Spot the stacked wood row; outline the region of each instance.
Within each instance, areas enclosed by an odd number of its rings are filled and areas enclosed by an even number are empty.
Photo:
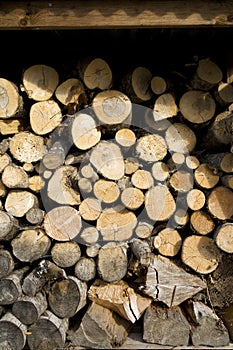
[[[227,66],[222,66],[210,58],[196,59],[178,71],[167,72],[166,76],[152,67],[136,66],[116,79],[108,62],[102,58],[82,58],[66,77],[53,67],[45,64],[36,64],[24,69],[20,87],[5,77],[0,79],[0,175],[0,348],[15,350],[50,350],[67,347],[84,348],[118,348],[124,345],[137,325],[140,329],[139,338],[142,345],[149,343],[165,346],[228,346],[233,339],[233,268],[233,152],[233,88]]]

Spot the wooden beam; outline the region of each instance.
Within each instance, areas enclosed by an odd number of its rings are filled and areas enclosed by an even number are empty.
[[[19,29],[71,29],[94,28],[142,28],[169,27],[193,27],[200,26],[229,27],[233,26],[233,1],[204,1],[200,0],[192,1],[169,0],[165,1],[134,0],[126,2],[122,0],[98,1],[91,0],[63,1],[0,1],[0,29],[14,30]]]

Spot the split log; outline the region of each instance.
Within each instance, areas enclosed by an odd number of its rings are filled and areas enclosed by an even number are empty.
[[[173,257],[173,256],[177,255],[181,247],[182,243],[182,239],[178,231],[174,229],[168,228],[166,228],[162,230],[153,238],[153,245],[158,251],[161,255]]]
[[[23,262],[32,262],[39,259],[44,257],[48,252],[51,245],[51,241],[49,237],[45,234],[43,230],[39,229],[30,229],[20,232],[11,242],[11,244],[14,256],[19,260]]]
[[[26,218],[28,222],[34,225],[38,225],[41,224],[44,218],[44,216],[45,212],[41,209],[36,207],[34,207],[30,209],[29,210],[26,214]]]
[[[43,156],[42,163],[45,168],[50,170],[54,170],[63,165],[65,159],[66,153],[65,155],[65,150],[63,146],[60,141],[55,141],[51,147],[49,149],[47,153]]]
[[[103,179],[99,179],[94,185],[93,188],[94,196],[95,194],[96,198],[105,203],[114,203],[118,198],[120,194],[120,192],[119,188],[115,182]]]
[[[174,212],[176,208],[175,201],[172,195],[169,190],[165,185],[160,185],[160,184],[151,188],[146,192],[145,197],[145,206],[148,217],[152,220],[156,220],[164,221],[169,220],[170,217]]]
[[[37,102],[32,105],[30,109],[30,124],[32,129],[35,134],[41,135],[45,135],[53,131],[62,121],[62,112],[58,103],[51,99],[49,100]]]
[[[160,76],[153,76],[150,83],[152,92],[157,95],[161,95],[162,94],[167,90],[168,86],[166,79]]]
[[[168,148],[169,152],[177,152],[186,154],[192,152],[194,149],[196,145],[197,139],[195,134],[191,128],[185,124],[177,122],[168,127],[165,134],[165,138]]]
[[[83,242],[87,245],[91,245],[90,248],[97,242],[98,242],[99,237],[99,233],[98,229],[94,226],[90,226],[83,229],[82,230],[80,234],[80,237]]]
[[[47,100],[51,98],[59,82],[59,78],[58,74],[54,68],[47,65],[40,64],[38,65],[33,65],[26,69],[23,73],[22,81],[23,85],[22,90],[26,92],[29,98],[38,101],[43,101]]]
[[[160,306],[155,304],[151,304],[145,312],[143,319],[143,339],[145,342],[168,346],[188,346],[189,342],[189,338],[190,326],[180,307],[178,306],[174,306],[169,308],[165,306]]]
[[[172,93],[165,93],[161,95],[156,99],[156,100],[153,107],[153,116],[156,122],[164,119],[169,119],[176,116],[178,112],[178,108],[176,104],[175,99]]]
[[[131,328],[131,322],[125,320],[116,313],[115,312],[93,302],[89,306],[89,307],[84,316],[78,329],[69,332],[69,338],[71,341],[72,346],[81,346],[93,348],[111,349],[121,345],[125,342]]]
[[[131,178],[131,180],[132,184],[138,189],[143,190],[151,189],[154,184],[154,180],[150,172],[146,170],[140,169],[138,169],[138,170],[134,172]]]
[[[5,203],[5,208],[6,210],[9,214],[19,218],[24,216],[31,208],[39,205],[38,198],[32,193],[28,191],[22,190],[12,190],[8,192]]]
[[[110,208],[104,209],[97,220],[96,227],[100,232],[104,241],[113,241],[120,242],[128,240],[132,236],[134,228],[136,227],[137,222],[137,218],[135,214],[131,211],[127,209],[120,205]]]
[[[14,270],[15,264],[14,260],[11,254],[8,250],[4,249],[4,247],[1,247],[0,250],[0,279],[7,276],[8,275]]]
[[[28,267],[25,267],[20,269],[12,271],[12,273],[6,276],[0,280],[0,289],[2,292],[0,295],[0,305],[11,305],[17,300],[20,295],[21,297],[22,291],[21,282],[24,276],[24,275],[28,269]]]
[[[62,166],[57,168],[49,180],[47,189],[47,193],[48,197],[54,201],[59,204],[68,205],[76,205],[80,204],[80,195],[78,191],[78,186],[76,185],[73,189],[72,183],[77,182],[77,177],[78,175],[77,168],[69,165]]]
[[[216,186],[219,181],[220,177],[220,176],[213,171],[208,165],[207,163],[202,163],[195,169],[194,173],[194,177],[197,184],[202,188],[206,189],[210,189]]]
[[[100,141],[93,149],[91,153],[90,160],[91,164],[95,167],[98,173],[102,174],[102,176],[108,179],[113,180],[117,180],[123,177],[124,173],[124,160],[119,146],[118,146],[112,142],[108,141]]]
[[[104,246],[100,248],[98,255],[97,262],[97,271],[99,275],[104,281],[109,282],[113,282],[121,280],[125,276],[127,272],[128,259],[127,256],[127,249],[125,245],[118,245],[114,243],[109,243]]]
[[[217,227],[214,233],[214,239],[217,246],[223,251],[227,253],[233,253],[233,223],[228,222],[230,223],[225,223]]]
[[[70,267],[76,264],[76,262],[80,259],[81,255],[81,251],[80,247],[77,242],[73,241],[69,241],[67,242],[58,242],[54,244],[51,250],[51,256],[54,263],[60,267],[65,268]]]
[[[80,105],[85,94],[84,89],[84,87],[82,83],[79,79],[75,78],[72,78],[68,79],[63,82],[56,88],[55,93],[56,98],[65,106],[73,105],[76,106]]]
[[[187,193],[187,197],[186,198],[188,206],[191,210],[196,211],[202,209],[205,204],[205,200],[206,200],[204,192],[198,189],[192,189]]]
[[[132,187],[127,187],[121,194],[121,201],[126,208],[131,210],[135,210],[142,206],[144,202],[144,195],[142,191],[140,189]]]
[[[85,150],[89,149],[94,146],[100,141],[101,137],[101,133],[98,129],[97,127],[97,123],[95,121],[89,114],[85,113],[78,113],[78,115],[74,118],[71,129],[72,138],[75,145],[78,149]]]
[[[220,259],[220,251],[215,244],[213,239],[209,237],[203,236],[193,235],[186,238],[183,242],[181,254],[181,258],[184,264],[190,267],[195,271],[202,274],[208,274],[214,271],[217,267],[219,263]]]
[[[29,334],[27,338],[28,345],[31,350],[54,350],[65,345],[66,335],[68,328],[68,320],[65,318],[61,319],[54,315],[51,311],[47,310],[37,321],[37,322],[30,326],[28,330]]]
[[[199,59],[197,68],[195,73],[191,81],[191,85],[193,89],[209,90],[219,83],[222,79],[223,75],[222,71],[218,65],[209,58]]]
[[[130,72],[123,78],[122,83],[122,89],[130,98],[133,103],[140,103],[145,101],[149,101],[152,97],[151,84],[152,74],[148,68],[139,66]]]
[[[92,301],[109,309],[118,313],[122,317],[127,320],[133,323],[140,319],[144,312],[151,303],[153,299],[146,297],[144,297],[134,291],[125,281],[121,280],[119,282],[109,283],[96,279],[94,283],[91,286],[88,291],[88,298]]]
[[[112,84],[112,72],[110,67],[108,63],[102,58],[91,58],[87,59],[87,58],[82,62],[80,62],[78,68],[80,77],[88,89],[92,90],[96,89],[105,90],[110,88]]]
[[[61,319],[68,318],[73,316],[81,309],[86,305],[87,288],[87,284],[81,281],[77,278],[73,276],[67,276],[67,278],[60,281],[55,281],[51,287],[48,294],[48,302],[51,309],[53,313]]]
[[[136,147],[136,152],[139,158],[145,161],[146,162],[154,162],[159,161],[164,159],[167,153],[167,146],[164,138],[161,136],[157,134],[149,134],[151,135],[146,135],[141,137],[137,140]]]
[[[2,210],[0,210],[0,240],[11,240],[17,233],[19,229],[19,224],[18,220],[8,213]]]
[[[184,93],[180,100],[179,107],[182,115],[185,119],[194,124],[202,124],[210,121],[213,117],[215,113],[216,105],[214,100],[212,96],[209,92],[205,92],[196,90],[191,90]]]
[[[45,295],[41,293],[37,293],[34,297],[30,296],[27,296],[23,295],[19,297],[13,305],[12,308],[12,312],[15,317],[21,322],[26,325],[29,325],[35,323],[38,319],[45,311],[47,308],[47,302],[46,297]]]
[[[5,342],[8,344],[6,349],[13,350],[22,350],[24,347],[26,343],[26,337],[27,327],[14,316],[11,312],[7,312],[0,320],[0,346]]]
[[[14,135],[10,141],[10,151],[14,158],[19,161],[23,163],[27,162],[28,163],[36,162],[37,161],[41,160],[46,151],[43,137],[32,133],[27,131],[23,131]]]
[[[95,114],[99,121],[101,125],[115,125],[124,123],[125,124],[130,124],[131,118],[132,109],[132,105],[131,101],[127,95],[120,91],[114,90],[106,90],[98,93],[92,100],[92,104]]]
[[[60,268],[55,264],[47,260],[42,260],[37,264],[36,268],[31,271],[24,279],[22,285],[22,289],[24,293],[25,294],[30,297],[34,297],[38,292],[40,292],[47,282],[53,282],[60,278],[66,278],[66,274],[64,270]]]
[[[1,119],[5,119],[15,117],[22,117],[23,111],[23,100],[16,85],[12,82],[6,79],[1,78],[0,81],[1,102],[0,113],[0,117]]]
[[[134,237],[130,244],[130,247],[133,254],[137,259],[140,264],[145,265],[147,265],[151,258],[152,253],[152,249],[151,246],[147,240],[142,240]]]
[[[94,259],[89,257],[81,257],[77,262],[74,267],[74,273],[75,275],[79,280],[87,282],[94,279],[96,275],[96,264]]]
[[[215,225],[214,221],[210,215],[204,211],[202,210],[197,210],[197,211],[192,213],[190,219],[190,227],[197,233],[203,235],[207,235],[213,231],[215,227]]]
[[[85,220],[90,221],[94,221],[98,219],[100,215],[102,210],[101,205],[99,200],[93,197],[87,197],[80,203],[79,208],[79,212],[81,217]]]
[[[213,310],[202,302],[194,301],[191,300],[185,303],[185,309],[188,315],[191,320],[191,341],[194,346],[202,346],[223,347],[229,345],[229,340],[230,342],[228,331],[220,319]]]
[[[156,180],[160,182],[163,182],[167,180],[169,176],[169,169],[166,163],[162,162],[163,161],[159,161],[157,162],[156,162],[152,165],[151,172],[153,176],[155,179]]]
[[[182,268],[178,266],[173,262],[169,259],[160,255],[154,255],[151,260],[147,268],[145,285],[142,291],[147,295],[151,297],[156,301],[160,301],[164,303],[169,307],[178,305],[189,298],[193,297],[197,293],[202,290],[206,288],[205,282],[199,277],[187,272]]]
[[[216,116],[213,121],[211,126],[208,128],[207,132],[203,137],[201,141],[201,147],[204,149],[211,150],[211,151],[215,150],[218,152],[222,149],[226,148],[226,146],[230,146],[232,141],[232,135],[231,133],[233,120],[233,116],[232,111],[224,111]]]
[[[47,235],[57,241],[68,241],[74,239],[79,233],[81,229],[82,225],[81,218],[79,212],[74,208],[70,206],[59,206],[61,207],[56,207],[47,212],[44,219],[44,228]]]
[[[229,189],[225,187],[221,186],[220,186],[213,188],[207,200],[207,207],[210,213],[213,217],[218,219],[220,220],[224,220],[231,219],[233,214],[233,208],[232,204],[233,198],[233,192]]]

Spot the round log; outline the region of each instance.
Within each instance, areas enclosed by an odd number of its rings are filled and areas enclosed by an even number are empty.
[[[97,220],[101,213],[102,208],[101,207],[100,201],[98,199],[91,197],[87,197],[89,198],[86,198],[80,203],[79,208],[79,212],[81,216],[84,220],[90,221],[94,221]]]
[[[201,163],[195,170],[194,173],[194,177],[197,184],[202,188],[206,189],[210,189],[216,186],[219,181],[220,178],[218,174],[215,174],[213,170],[205,163]]]
[[[169,175],[169,170],[167,164],[161,161],[160,161],[153,163],[151,170],[153,177],[158,181],[163,182],[168,179]]]
[[[46,151],[43,137],[32,133],[27,131],[23,131],[14,135],[10,141],[10,151],[14,158],[19,161],[23,163],[27,162],[28,163],[35,162],[41,160]]]
[[[113,282],[121,280],[126,275],[127,271],[128,260],[127,255],[127,248],[123,245],[118,245],[114,244],[108,244],[100,248],[98,255],[97,262],[97,270],[99,275],[104,281],[109,282]]]
[[[190,218],[190,225],[193,230],[197,233],[202,235],[206,235],[210,233],[214,230],[215,226],[214,220],[213,220],[209,214],[202,210],[198,210],[194,212],[193,212]]]
[[[43,101],[47,100],[51,98],[59,82],[59,78],[58,74],[54,68],[47,65],[40,64],[31,66],[24,71],[22,79],[23,87],[29,98],[38,101]]]
[[[18,220],[8,213],[2,210],[0,210],[0,240],[10,240],[15,236],[19,229],[19,224]]]
[[[79,212],[74,208],[70,206],[59,206],[61,207],[56,207],[51,210],[45,215],[44,222],[44,228],[47,235],[57,241],[68,241],[74,239],[79,233],[81,229],[82,225],[81,218]]]
[[[184,93],[181,98],[179,104],[180,110],[184,118],[190,122],[194,124],[200,124],[205,123],[211,120],[215,113],[216,105],[214,100],[211,94],[207,92],[199,91],[195,90],[191,90]]]
[[[186,198],[188,206],[191,210],[196,211],[202,209],[205,204],[205,196],[204,192],[198,189],[192,189],[187,193],[187,197]]]
[[[55,264],[63,268],[71,267],[72,266],[80,259],[81,255],[81,250],[77,242],[73,241],[69,242],[63,242],[55,243],[51,250],[51,255],[53,260]]]
[[[26,218],[28,222],[34,225],[39,224],[41,224],[44,218],[45,213],[42,209],[35,207],[34,207],[30,209],[29,210],[26,214]]]
[[[166,228],[162,230],[154,237],[153,242],[153,246],[157,249],[159,253],[165,256],[173,257],[177,255],[180,250],[182,243],[182,239],[178,231],[174,229],[168,228]]]
[[[35,133],[39,135],[45,135],[51,132],[61,123],[63,118],[62,113],[60,107],[57,102],[53,101],[55,100],[49,99],[51,100],[37,102],[32,105],[30,109],[30,123],[31,127],[34,132]]]
[[[67,106],[70,104],[79,105],[81,96],[82,95],[84,94],[84,87],[82,83],[79,79],[75,78],[69,78],[63,82],[56,88],[55,93],[56,98],[64,105]]]
[[[0,114],[0,118],[2,119],[6,119],[14,117],[21,117],[23,112],[23,101],[22,96],[20,96],[17,86],[12,82],[6,79],[2,78],[0,78],[0,87],[1,99]]]
[[[218,266],[220,259],[220,251],[215,244],[213,239],[209,237],[203,236],[192,235],[184,239],[182,246],[181,254],[181,258],[184,264],[185,264],[195,271],[201,274],[208,274],[214,271]]]
[[[74,270],[75,276],[80,280],[88,282],[89,281],[94,279],[96,275],[96,264],[94,259],[89,257],[81,257],[77,262],[75,265]]]
[[[62,319],[67,318],[73,317],[81,308],[85,306],[86,303],[87,287],[86,283],[73,276],[68,276],[67,278],[60,281],[55,281],[49,291],[48,296],[48,300],[49,306],[55,315]]]
[[[165,133],[165,139],[168,147],[168,151],[170,152],[189,153],[193,151],[196,145],[197,140],[195,134],[189,126],[185,124],[181,123],[175,123],[168,127],[168,128]]]
[[[78,149],[85,150],[89,149],[94,146],[100,141],[101,137],[101,132],[97,129],[97,125],[95,121],[91,116],[86,113],[78,113],[78,115],[74,118],[71,129],[72,137],[73,141],[75,145]]]
[[[32,262],[36,260],[45,256],[49,250],[51,243],[50,238],[45,234],[43,230],[39,229],[29,229],[21,232],[11,241],[11,244],[14,256],[19,260],[23,262]]]
[[[30,350],[54,350],[58,348],[64,347],[66,338],[66,333],[68,329],[68,318],[60,319],[50,311],[48,309],[37,321],[37,322],[30,326],[28,330],[29,334],[27,338],[27,342]]]
[[[120,192],[119,188],[115,182],[102,179],[100,179],[94,184],[93,189],[94,194],[96,197],[96,198],[105,203],[111,203],[115,202],[118,198],[120,194]]]
[[[137,189],[144,190],[151,188],[154,184],[154,180],[150,172],[146,170],[144,170],[140,169],[133,173],[131,180],[132,183]]]
[[[134,210],[138,209],[144,202],[144,195],[142,191],[140,189],[132,187],[127,187],[121,194],[121,201],[122,203],[127,209]]]
[[[93,98],[92,105],[95,113],[97,117],[101,124],[106,125],[113,125],[125,123],[129,123],[131,118],[132,104],[129,98],[125,94],[120,91],[114,90],[106,90],[99,93]]]
[[[222,71],[218,65],[209,58],[199,59],[197,68],[195,73],[191,80],[191,84],[193,88],[194,89],[209,90],[216,85],[222,80],[223,76],[223,75]]]
[[[26,325],[29,325],[35,323],[38,319],[45,311],[47,308],[47,300],[45,295],[41,293],[37,293],[34,297],[24,295],[19,297],[14,303],[12,307],[12,312],[15,317],[21,322]]]
[[[14,270],[15,264],[14,260],[10,252],[9,251],[2,248],[0,250],[0,279],[7,276],[8,275]]]
[[[80,237],[84,243],[84,244],[88,245],[91,244],[91,245],[96,243],[98,241],[99,237],[99,232],[96,227],[92,226],[90,226],[83,229],[80,234]]]
[[[126,128],[121,128],[123,129],[118,130],[115,135],[115,138],[118,144],[124,148],[126,148],[130,147],[134,145],[136,141],[136,137],[134,132],[130,129]]]
[[[193,177],[192,173],[186,171],[180,170],[176,170],[171,176],[169,182],[169,184],[173,190],[179,193],[186,193],[192,190],[193,186]]]
[[[210,213],[213,217],[218,219],[221,220],[228,220],[232,219],[233,213],[233,208],[232,204],[233,200],[233,192],[229,189],[225,187],[221,186],[220,186],[213,188],[207,200],[207,207]]]
[[[31,208],[36,206],[37,207],[39,203],[38,199],[35,195],[28,191],[22,190],[11,190],[8,194],[6,198],[5,204],[5,208],[8,213],[16,217],[23,217]]]
[[[166,90],[167,88],[167,84],[166,79],[160,76],[153,76],[150,83],[151,87],[151,91],[152,90],[154,94],[159,95],[163,94]]]
[[[84,62],[80,63],[80,75],[83,81],[87,88],[91,90],[96,89],[105,90],[110,88],[112,84],[112,72],[110,67],[108,63],[103,59],[98,57],[98,58],[91,59],[85,60],[87,62]]]
[[[14,164],[10,164],[4,168],[2,175],[2,181],[5,186],[9,188],[27,188],[29,185],[29,179],[28,175],[21,166],[18,166]]]
[[[149,134],[151,135],[146,135],[141,137],[137,140],[136,147],[136,152],[139,158],[144,160],[146,162],[154,162],[158,161],[163,160],[167,153],[167,146],[165,141],[163,137],[159,135],[155,134]]]
[[[14,316],[11,312],[8,312],[1,318],[0,323],[0,344],[6,342],[9,346],[6,350],[10,349],[15,350],[22,350],[24,347],[26,343],[26,337],[27,327]]]
[[[232,223],[228,222],[230,223],[225,223],[217,227],[217,228],[214,233],[214,238],[217,245],[221,250],[227,253],[233,253],[233,223]]]
[[[132,175],[137,169],[138,171],[138,169],[140,165],[138,160],[136,160],[138,159],[133,157],[129,157],[124,160],[125,166],[125,174],[128,175]]]

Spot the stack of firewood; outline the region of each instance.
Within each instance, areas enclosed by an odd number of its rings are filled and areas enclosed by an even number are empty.
[[[5,77],[0,79],[0,259],[0,348],[8,350],[38,350],[63,348],[68,345],[87,348],[113,348],[123,345],[135,325],[141,324],[141,342],[173,346],[227,346],[233,338],[233,254],[233,155],[232,151],[233,109],[233,75],[231,67],[222,67],[209,58],[195,59],[180,71],[167,72],[166,76],[143,66],[133,67],[126,75],[115,78],[109,63],[101,57],[81,59],[63,82],[59,79],[59,72],[49,65],[38,64],[25,67],[20,87]]]

